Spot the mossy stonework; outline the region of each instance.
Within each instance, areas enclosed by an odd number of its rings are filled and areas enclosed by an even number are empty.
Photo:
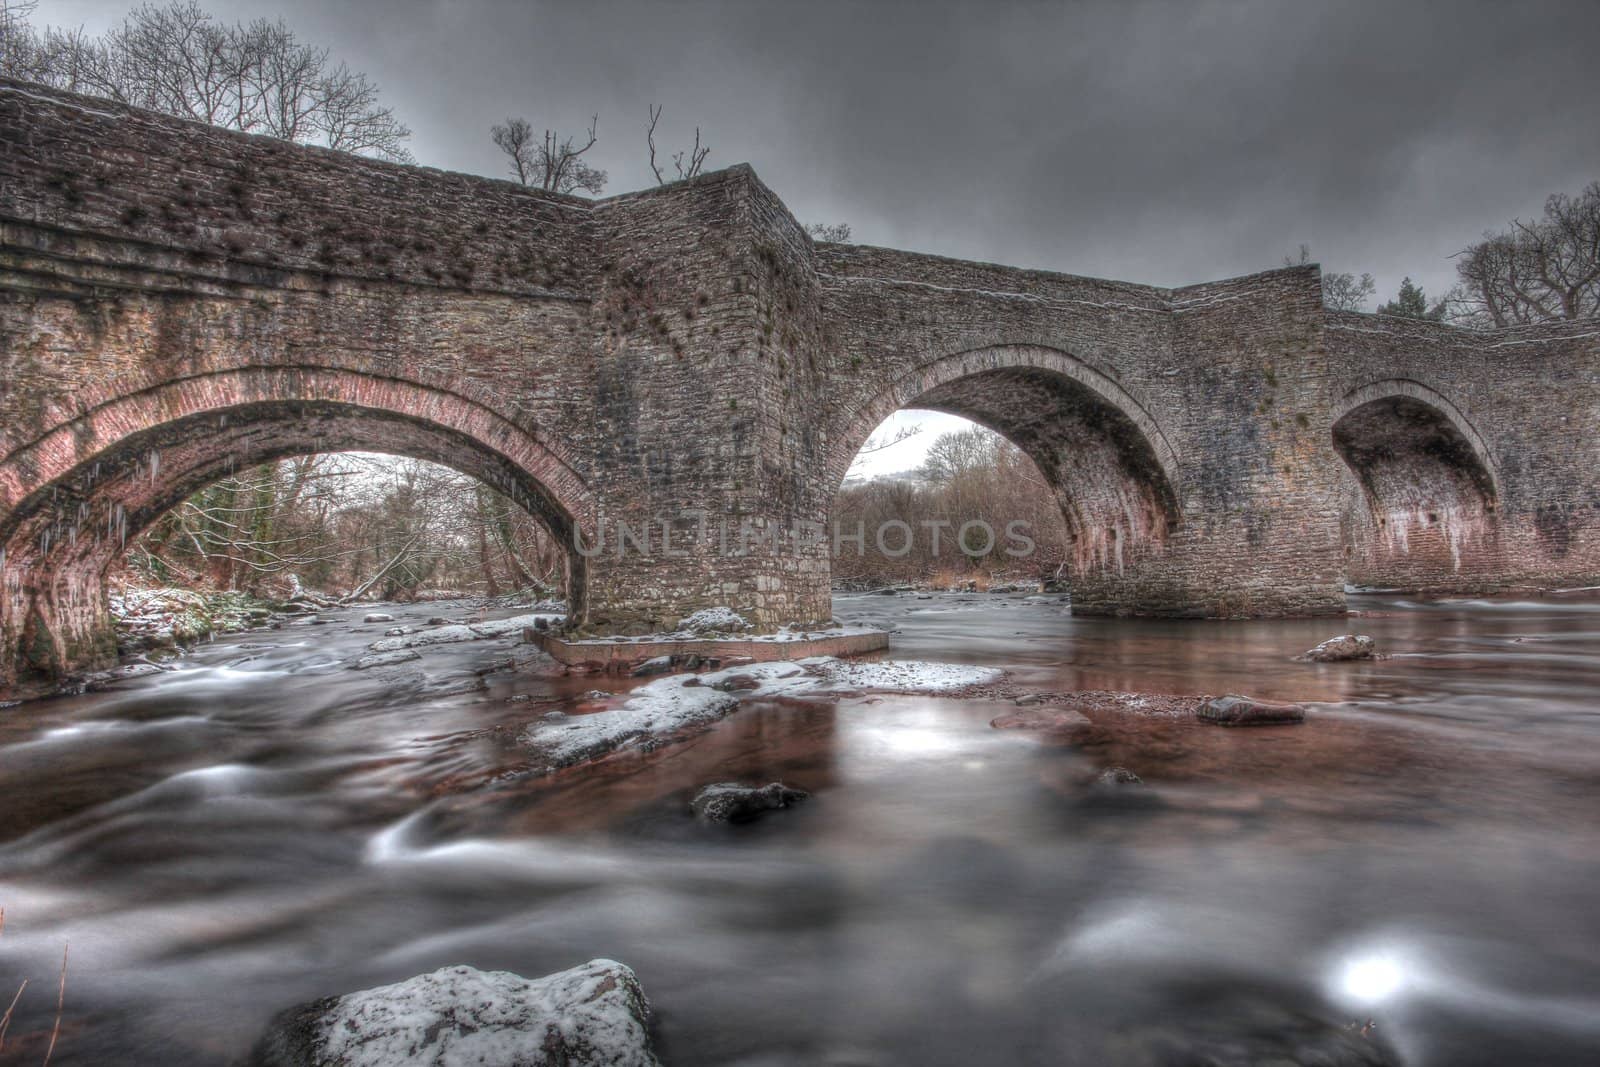
[[[698,608],[727,604],[763,628],[830,617],[831,501],[851,458],[881,418],[907,405],[956,412],[1003,433],[1031,455],[1058,497],[1074,541],[1074,611],[1219,617],[1340,612],[1346,581],[1439,593],[1591,584],[1599,574],[1600,329],[1575,323],[1477,334],[1438,324],[1327,311],[1313,266],[1172,290],[848,245],[815,244],[747,166],[599,202],[250,137],[36,86],[0,81],[0,693],[28,672],[74,673],[112,656],[103,575],[131,537],[188,494],[239,467],[298,453],[360,448],[448,463],[509,493],[568,543],[574,622],[589,633],[660,630]],[[752,532],[745,552],[716,530]]]

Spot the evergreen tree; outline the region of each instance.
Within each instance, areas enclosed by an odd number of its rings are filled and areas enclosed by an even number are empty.
[[[1442,300],[1430,305],[1422,288],[1414,284],[1408,276],[1402,282],[1396,298],[1378,307],[1378,314],[1436,321],[1443,321],[1447,305]]]

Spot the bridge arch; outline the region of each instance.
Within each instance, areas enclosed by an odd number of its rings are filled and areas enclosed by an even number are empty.
[[[1334,407],[1331,431],[1333,445],[1360,485],[1366,516],[1346,516],[1346,553],[1358,557],[1351,566],[1358,584],[1419,586],[1436,585],[1439,579],[1422,574],[1430,567],[1459,573],[1470,550],[1492,540],[1501,483],[1491,449],[1464,413],[1445,395],[1414,379],[1387,379],[1370,383],[1348,392]]]
[[[567,549],[568,591],[575,619],[585,617],[588,584],[585,560],[573,550],[576,536],[592,538],[597,506],[582,476],[554,448],[496,413],[458,395],[394,379],[323,368],[255,368],[187,378],[110,401],[49,432],[0,461],[0,688],[19,667],[41,673],[106,661],[111,652],[104,600],[105,574],[130,540],[189,495],[237,470],[297,454],[356,450],[385,452],[442,463],[505,493],[543,523]]]
[[[1036,344],[1002,344],[959,352],[927,361],[893,379],[845,414],[830,442],[828,485],[837,487],[874,429],[898,409],[919,408],[959,415],[1006,437],[1033,460],[1058,499],[1072,544],[1074,570],[1119,568],[1134,556],[1160,548],[1182,520],[1178,455],[1150,412],[1114,380],[1066,352]]]

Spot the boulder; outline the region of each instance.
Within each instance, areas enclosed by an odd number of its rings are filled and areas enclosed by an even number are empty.
[[[732,783],[716,783],[702,787],[691,800],[691,808],[700,820],[710,822],[738,822],[753,819],[770,810],[784,808],[809,796],[806,792],[788,787],[779,782],[773,782],[765,786],[755,787]]]
[[[674,672],[673,658],[669,655],[662,655],[645,660],[633,668],[630,673],[632,677],[643,677]]]
[[[375,623],[390,622],[394,621],[394,616],[387,613],[376,612],[366,614],[363,619],[363,623]]]
[[[752,691],[761,688],[761,681],[752,675],[748,674],[735,674],[712,683],[711,687],[723,692],[737,692]]]
[[[464,966],[448,967],[391,985],[316,1001],[281,1013],[245,1062],[254,1067],[387,1067],[395,1065],[491,1064],[524,1067],[659,1067],[647,1030],[650,1007],[632,970],[616,961],[597,959],[578,967],[531,981],[510,972],[487,972]]]
[[[1372,659],[1377,656],[1376,643],[1372,637],[1364,635],[1343,634],[1325,641],[1305,653],[1299,658],[1304,661],[1315,662],[1333,662]]]
[[[1300,704],[1265,701],[1237,695],[1229,695],[1209,701],[1197,713],[1201,721],[1219,725],[1232,726],[1270,725],[1303,723],[1306,709]]]

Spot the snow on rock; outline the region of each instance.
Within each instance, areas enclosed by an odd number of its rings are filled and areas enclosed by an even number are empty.
[[[474,623],[445,625],[423,631],[383,638],[370,644],[369,649],[375,653],[423,646],[479,640],[518,634],[525,629],[551,625],[561,620],[562,616],[546,614],[526,614],[503,619]]]
[[[505,971],[486,972],[465,966],[448,967],[390,985],[317,1001],[281,1014],[253,1051],[249,1062],[257,1067],[285,1067],[312,1064],[342,1067],[389,1067],[393,1065],[517,1065],[521,1067],[660,1067],[646,1030],[650,1007],[632,969],[612,960],[600,959],[532,981]]]
[[[1365,635],[1344,634],[1328,639],[1302,655],[1299,659],[1312,662],[1335,662],[1377,658],[1376,642],[1372,637]]]
[[[366,670],[371,668],[395,665],[401,663],[421,659],[420,654],[411,649],[400,649],[392,651],[368,654],[357,659],[350,665],[350,669],[357,670]]]
[[[520,740],[539,755],[546,773],[595,759],[626,746],[649,751],[682,734],[701,731],[733,712],[746,699],[817,697],[870,690],[889,692],[941,692],[994,681],[1004,672],[992,668],[905,661],[854,662],[830,657],[815,657],[797,661],[760,662],[697,675],[674,675],[656,679],[634,690],[619,708],[530,725]]]
[[[747,631],[752,625],[743,617],[727,606],[717,606],[697,611],[679,621],[678,631],[696,634],[712,632]]]
[[[394,621],[394,617],[391,613],[373,612],[365,615],[363,619],[363,623],[369,623],[390,622]]]

